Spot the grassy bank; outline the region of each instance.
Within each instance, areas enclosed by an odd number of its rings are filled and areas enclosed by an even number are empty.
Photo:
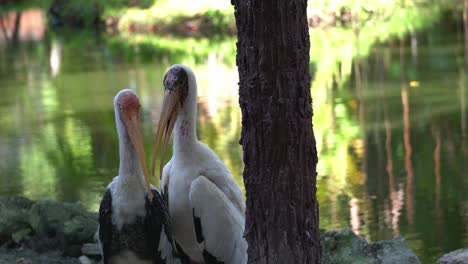
[[[231,34],[235,33],[234,9],[229,0],[219,0],[215,2],[206,0],[195,1],[183,0],[158,0],[148,7],[148,0],[143,8],[143,5],[129,7],[122,5],[105,4],[103,18],[108,28],[122,32],[139,33],[146,32],[184,36],[209,36],[215,34]],[[409,26],[411,31],[418,29],[421,25],[411,23],[419,13],[414,10],[429,10],[447,14],[456,20],[460,20],[463,7],[463,1],[441,0],[436,1],[424,0],[419,1],[411,0],[390,0],[386,1],[374,0],[369,1],[351,0],[313,0],[308,2],[307,12],[309,27],[316,28],[334,27],[358,29],[388,23],[400,18],[400,24],[392,23],[391,26],[397,26],[388,31],[401,31],[399,26]],[[125,1],[123,0],[111,0],[115,1]]]
[[[233,8],[229,1],[221,1],[211,2],[206,0],[200,1],[174,0],[176,1],[160,0],[146,8],[136,7],[110,8],[106,8],[103,17],[106,26],[109,30],[114,31],[132,33],[156,33],[160,35],[168,35],[184,37],[199,37],[217,35],[232,35],[235,31],[235,23],[233,15]]]
[[[205,0],[193,1],[185,0],[68,0],[7,1],[0,5],[0,12],[15,11],[36,7],[47,10],[49,23],[53,25],[71,25],[77,27],[92,27],[97,25],[96,21],[100,21],[107,31],[114,33],[150,33],[162,36],[184,37],[210,37],[214,35],[227,35],[234,36],[235,30],[234,8],[229,0],[219,0],[215,1]],[[428,12],[447,15],[448,20],[461,22],[463,7],[463,1],[444,0],[390,0],[386,1],[376,0],[365,1],[357,0],[309,0],[307,8],[308,23],[311,28],[332,28],[351,29],[355,31],[362,31],[368,28],[384,25],[389,25],[378,33],[384,38],[396,31],[404,33],[417,30],[424,21],[417,16],[426,16]]]

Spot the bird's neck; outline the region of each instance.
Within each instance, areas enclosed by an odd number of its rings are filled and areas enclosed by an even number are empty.
[[[198,140],[196,134],[196,116],[197,114],[196,99],[190,97],[190,100],[187,100],[184,105],[181,109],[177,118],[174,129],[174,138],[173,149],[175,153],[195,144]]]
[[[144,178],[135,149],[132,144],[128,135],[125,131],[121,134],[119,130],[119,154],[120,158],[119,173],[112,183],[111,192],[112,190],[112,205],[113,223],[120,232],[125,224],[130,224],[135,222],[137,216],[144,217],[145,213],[144,201],[146,193]]]
[[[135,148],[133,146],[127,133],[119,133],[119,155],[120,159],[119,170],[119,176],[121,184],[127,184],[134,185],[137,189],[140,185],[145,190],[145,185],[142,171],[137,155]]]
[[[185,70],[188,76],[188,93],[178,115],[174,129],[173,154],[177,155],[177,153],[184,152],[185,149],[189,149],[198,142],[196,134],[197,106],[197,82],[194,74],[188,67]]]

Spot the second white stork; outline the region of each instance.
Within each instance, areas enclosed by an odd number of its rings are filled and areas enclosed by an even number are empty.
[[[164,96],[163,107],[156,134],[156,139],[152,162],[152,171],[154,175],[156,155],[162,138],[162,149],[160,171],[161,180],[160,187],[163,195],[167,200],[175,239],[182,250],[192,261],[199,263],[216,263],[241,264],[247,262],[247,243],[243,236],[245,219],[245,204],[241,190],[235,182],[229,170],[218,156],[209,147],[197,140],[196,131],[197,103],[197,85],[195,75],[189,67],[182,65],[173,65],[164,76]],[[173,156],[161,172],[168,141],[174,130],[173,151]]]

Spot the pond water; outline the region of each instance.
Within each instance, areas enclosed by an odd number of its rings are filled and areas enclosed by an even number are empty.
[[[324,52],[316,42],[312,42],[311,72],[313,77],[311,93],[314,101],[314,128],[319,156],[318,173],[318,193],[321,229],[330,229],[351,226],[355,232],[372,241],[403,235],[424,263],[432,263],[444,252],[468,246],[468,178],[467,103],[468,97],[463,35],[456,30],[452,32],[436,27],[408,37],[371,45],[362,53],[352,54],[354,41],[338,62],[332,51]],[[47,198],[70,202],[80,202],[89,210],[97,210],[103,191],[118,171],[118,147],[112,101],[119,90],[127,87],[136,90],[142,105],[142,131],[148,159],[153,140],[154,125],[158,119],[163,95],[162,78],[168,67],[174,63],[184,63],[193,67],[199,83],[198,136],[223,159],[242,188],[242,153],[239,144],[241,113],[238,105],[237,72],[235,65],[235,39],[203,40],[143,39],[141,45],[132,43],[126,39],[93,33],[53,33],[46,31],[40,38],[26,39],[12,46],[6,39],[0,42],[0,195],[20,195],[35,199]],[[311,32],[311,40],[318,39],[330,32]],[[315,53],[330,54],[319,58]]]

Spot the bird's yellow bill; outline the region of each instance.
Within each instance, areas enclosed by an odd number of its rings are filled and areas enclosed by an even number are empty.
[[[161,140],[163,137],[162,151],[160,159],[160,165],[159,176],[161,180],[164,160],[167,147],[168,143],[170,137],[176,121],[178,112],[180,108],[179,95],[177,91],[167,89],[165,93],[163,102],[163,106],[155,137],[155,142],[152,160],[152,167],[151,174],[154,175],[155,171],[155,164],[158,151],[160,146]]]
[[[139,122],[139,113],[130,113],[124,115],[123,120],[127,129],[128,134],[136,152],[144,175],[146,185],[148,192],[148,197],[151,202],[152,200],[152,194],[149,176],[148,173],[147,166],[145,158],[144,150]]]

